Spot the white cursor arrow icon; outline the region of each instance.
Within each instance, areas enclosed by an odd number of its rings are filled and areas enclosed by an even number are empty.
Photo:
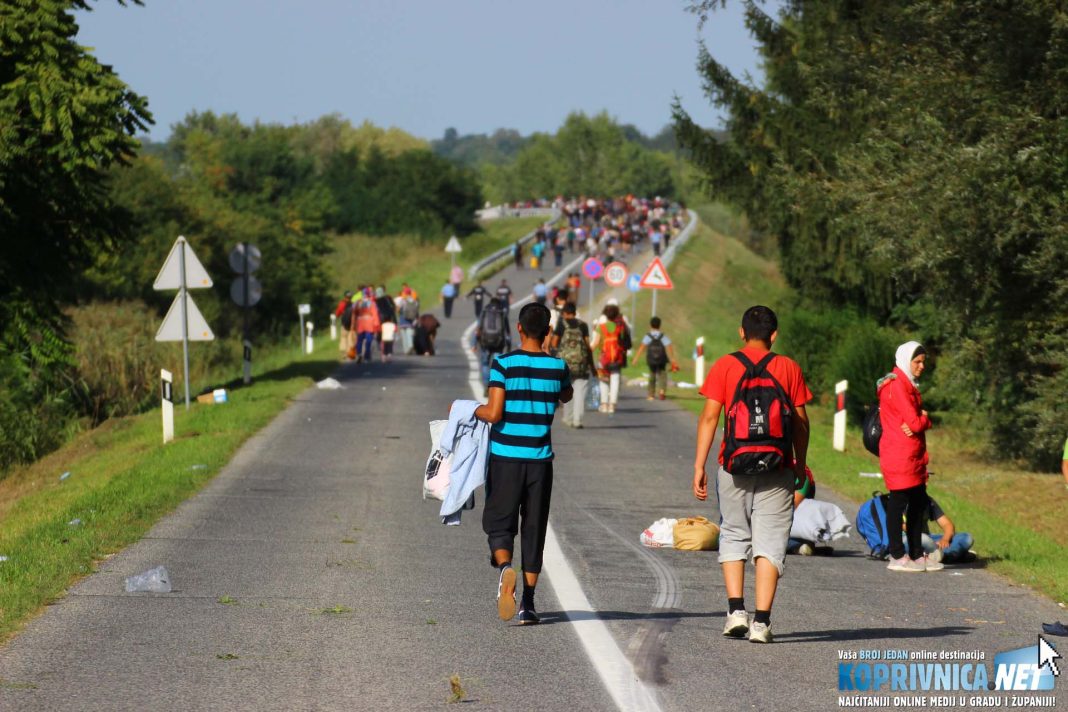
[[[1059,676],[1059,669],[1054,660],[1062,658],[1057,652],[1055,648],[1050,644],[1039,634],[1038,639],[1039,656],[1038,663],[1039,669],[1047,665],[1054,676]]]

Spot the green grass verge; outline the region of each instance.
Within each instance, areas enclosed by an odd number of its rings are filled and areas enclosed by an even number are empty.
[[[1030,473],[1007,463],[991,463],[981,456],[982,445],[971,432],[949,419],[931,432],[928,439],[933,473],[928,488],[960,529],[974,534],[977,550],[989,569],[1063,602],[1068,600],[1068,559],[1064,555],[1064,541],[1068,541],[1068,517],[1064,516],[1065,493],[1060,476]],[[741,242],[717,232],[703,222],[692,239],[669,269],[676,288],[659,296],[657,308],[667,334],[676,342],[681,370],[674,377],[685,382],[694,380],[693,347],[696,337],[705,336],[707,367],[721,355],[741,346],[737,330],[743,310],[755,303],[765,303],[778,311],[782,330],[775,351],[790,354],[790,309],[795,299],[774,264],[749,251]],[[812,425],[809,460],[819,486],[827,487],[857,502],[865,501],[883,481],[860,477],[859,472],[878,472],[878,459],[863,450],[859,429],[849,429],[846,453],[835,452],[831,446],[833,407],[829,404],[813,404],[808,408]],[[694,413],[700,412],[705,400],[694,390],[671,388],[669,396]],[[648,293],[639,294],[636,339],[646,332],[651,303]],[[645,371],[644,364],[625,370],[626,377],[641,376]],[[625,314],[631,316],[631,304],[624,303]]]
[[[445,240],[428,243],[416,235],[373,236],[362,234],[350,234],[333,237],[333,252],[327,262],[336,292],[340,293],[364,283],[385,284],[390,293],[396,294],[403,280],[417,290],[424,307],[431,307],[437,302],[439,291],[448,277],[451,264],[451,257],[444,252]],[[511,243],[535,229],[545,221],[542,217],[498,219],[483,223],[482,230],[462,239],[463,250],[457,257],[457,263],[468,272],[470,266],[487,255]],[[469,277],[464,288],[474,286]]]
[[[165,446],[161,443],[160,411],[107,421],[99,428],[79,435],[67,446],[31,466],[14,471],[0,485],[0,554],[9,558],[0,564],[0,642],[16,632],[33,613],[60,596],[74,580],[92,571],[96,561],[138,540],[158,519],[197,491],[228,462],[238,447],[276,416],[294,396],[336,368],[335,344],[321,339],[315,354],[294,361],[293,350],[280,350],[261,358],[251,387],[231,389],[228,403],[220,405],[193,404],[187,413],[183,404],[176,405],[176,440]],[[63,481],[58,478],[66,471],[72,473]]]

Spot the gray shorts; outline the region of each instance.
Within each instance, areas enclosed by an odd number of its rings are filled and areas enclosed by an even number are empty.
[[[787,545],[793,519],[794,472],[790,469],[765,474],[735,477],[720,467],[717,479],[719,506],[722,518],[718,558],[720,562],[743,561],[764,557],[774,565],[781,576],[783,572]]]

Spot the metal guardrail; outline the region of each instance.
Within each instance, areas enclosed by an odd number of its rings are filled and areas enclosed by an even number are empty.
[[[481,271],[490,265],[511,255],[513,245],[508,245],[498,250],[472,265],[468,271],[469,278],[476,279]],[[547,216],[546,222],[553,223],[560,219],[561,211],[557,208],[532,208],[527,210],[532,213],[526,216]],[[520,245],[525,245],[534,239],[538,228],[519,238]]]
[[[523,218],[526,217],[551,216],[558,208],[548,207],[514,208],[501,205],[475,211],[479,219]]]
[[[672,241],[669,247],[664,253],[661,258],[665,266],[670,265],[674,258],[677,251],[683,247],[688,241],[692,235],[698,223],[698,217],[695,211],[687,209],[687,213],[689,220],[676,239]]]

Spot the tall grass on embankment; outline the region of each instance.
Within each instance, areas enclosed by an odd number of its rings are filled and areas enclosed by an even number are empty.
[[[239,446],[274,418],[298,393],[336,368],[336,346],[328,340],[321,340],[315,354],[294,360],[290,354],[276,353],[259,361],[252,386],[231,388],[228,403],[216,405],[194,404],[187,414],[182,404],[176,404],[176,441],[163,446],[159,410],[128,417],[110,419],[97,428],[79,434],[66,446],[28,466],[13,469],[0,484],[0,555],[9,557],[0,564],[0,642],[8,637],[42,606],[58,598],[74,580],[92,571],[96,561],[138,540],[161,517],[197,491],[226,464]]]
[[[742,346],[737,331],[743,310],[757,303],[771,306],[779,315],[780,335],[774,350],[797,358],[817,396],[808,409],[812,424],[809,462],[819,487],[827,487],[859,503],[869,498],[874,490],[885,489],[881,480],[861,477],[859,472],[879,472],[878,459],[863,449],[859,428],[850,425],[844,454],[832,449],[833,383],[848,375],[851,397],[857,407],[874,399],[874,378],[854,376],[846,372],[868,373],[874,367],[877,374],[891,369],[894,347],[908,336],[864,321],[851,312],[813,314],[796,306],[796,297],[772,262],[750,251],[741,241],[713,230],[703,220],[694,237],[669,268],[676,289],[659,294],[658,307],[665,332],[675,341],[682,371],[673,377],[685,382],[694,380],[693,350],[696,337],[704,335],[707,368],[720,356]],[[927,436],[933,474],[927,488],[962,531],[973,533],[981,562],[991,570],[1063,602],[1068,601],[1068,558],[1064,556],[1068,532],[1063,481],[1059,475],[1034,473],[984,457],[985,445],[959,414],[935,412],[936,426]],[[705,400],[695,390],[671,388],[669,396],[694,413],[700,412]],[[651,300],[645,291],[639,295],[635,339],[639,339],[648,329]],[[643,364],[627,370],[628,377],[639,376],[646,370]],[[630,303],[623,303],[624,314],[631,315]]]

